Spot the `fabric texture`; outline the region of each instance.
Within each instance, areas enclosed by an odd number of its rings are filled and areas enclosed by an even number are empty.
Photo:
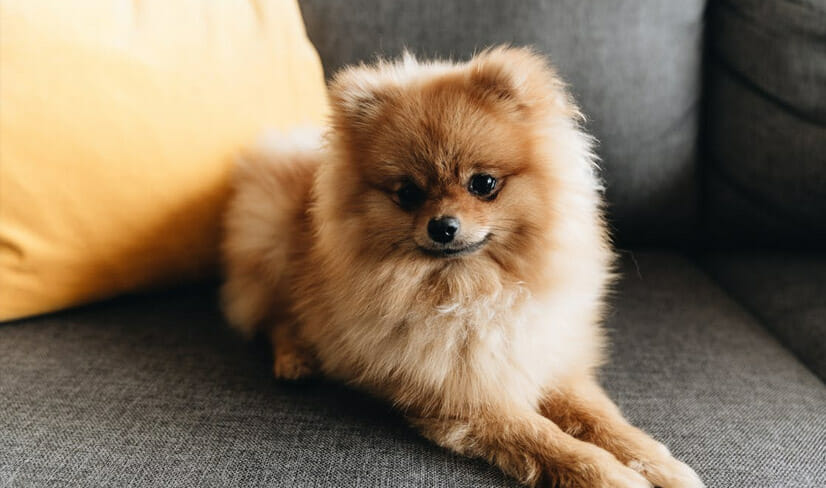
[[[710,274],[759,319],[761,323],[822,379],[826,382],[826,254],[785,254],[765,253],[719,253],[706,257],[703,261]]]
[[[282,128],[322,121],[327,97],[320,62],[306,35],[295,1],[208,2],[151,0],[143,2],[10,0],[0,3],[0,232],[0,321],[44,312],[142,287],[212,275],[216,272],[220,212],[229,187],[228,174],[234,154],[266,128]]]
[[[780,0],[769,2],[754,0],[728,0],[713,3],[710,11],[707,116],[708,162],[706,170],[708,180],[707,203],[709,243],[716,246],[822,247],[826,242],[826,100],[826,2],[815,0]]]
[[[550,56],[588,117],[587,129],[599,140],[598,152],[606,185],[612,226],[622,242],[661,242],[682,240],[690,235],[698,215],[697,163],[704,0],[629,0],[610,2],[584,2],[577,0],[534,0],[507,2],[492,0],[445,1],[441,0],[358,0],[343,2],[324,0],[300,0],[307,31],[318,50],[328,75],[343,65],[372,59],[375,55],[396,56],[406,47],[419,55],[464,58],[485,47],[501,43],[532,46]]]
[[[129,297],[81,309],[0,326],[0,487],[44,486],[216,486],[500,487],[517,485],[484,462],[459,458],[422,440],[388,407],[357,392],[325,383],[286,384],[273,381],[266,345],[247,345],[229,331],[217,311],[215,290],[208,288],[141,297]],[[676,455],[697,469],[709,487],[746,488],[818,488],[826,485],[826,387],[690,261],[675,255],[640,253],[626,259],[607,325],[613,342],[611,359],[602,372],[602,383],[632,421],[666,443]]]

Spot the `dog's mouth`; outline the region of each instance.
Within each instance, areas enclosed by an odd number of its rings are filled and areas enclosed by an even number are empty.
[[[476,242],[460,247],[441,247],[437,248],[431,247],[418,246],[419,250],[425,254],[434,257],[442,258],[457,257],[471,254],[479,250],[489,242],[491,235],[490,233],[482,239]]]

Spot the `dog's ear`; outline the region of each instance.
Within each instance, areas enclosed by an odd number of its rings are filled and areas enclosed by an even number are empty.
[[[332,111],[334,125],[340,128],[347,128],[367,125],[377,117],[383,104],[387,97],[386,89],[381,82],[375,68],[362,65],[343,69],[335,75],[329,85],[328,90]]]
[[[551,67],[545,57],[528,48],[517,48],[501,46],[488,49],[474,57],[468,64],[468,81],[471,92],[479,98],[493,103],[497,103],[519,112],[538,113],[550,110],[561,110],[568,115],[579,113],[568,95],[564,84]]]

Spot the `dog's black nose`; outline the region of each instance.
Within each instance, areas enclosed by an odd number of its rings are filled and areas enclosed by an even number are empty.
[[[433,241],[444,244],[453,240],[460,227],[460,222],[457,218],[449,216],[438,218],[434,218],[429,221],[427,228],[428,234]]]

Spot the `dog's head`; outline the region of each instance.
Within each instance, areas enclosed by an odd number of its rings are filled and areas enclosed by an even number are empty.
[[[529,267],[539,250],[547,250],[549,232],[555,221],[553,198],[561,182],[553,167],[560,165],[590,166],[589,156],[583,153],[577,161],[558,161],[571,156],[565,151],[548,150],[554,139],[577,133],[573,119],[579,115],[560,82],[542,57],[526,49],[498,48],[482,53],[466,63],[419,63],[409,55],[397,62],[347,68],[335,77],[329,90],[333,107],[332,142],[335,155],[316,189],[319,199],[330,201],[328,217],[344,223],[342,239],[359,242],[360,251],[376,259],[399,258],[429,263],[435,266],[493,262],[507,270]]]

